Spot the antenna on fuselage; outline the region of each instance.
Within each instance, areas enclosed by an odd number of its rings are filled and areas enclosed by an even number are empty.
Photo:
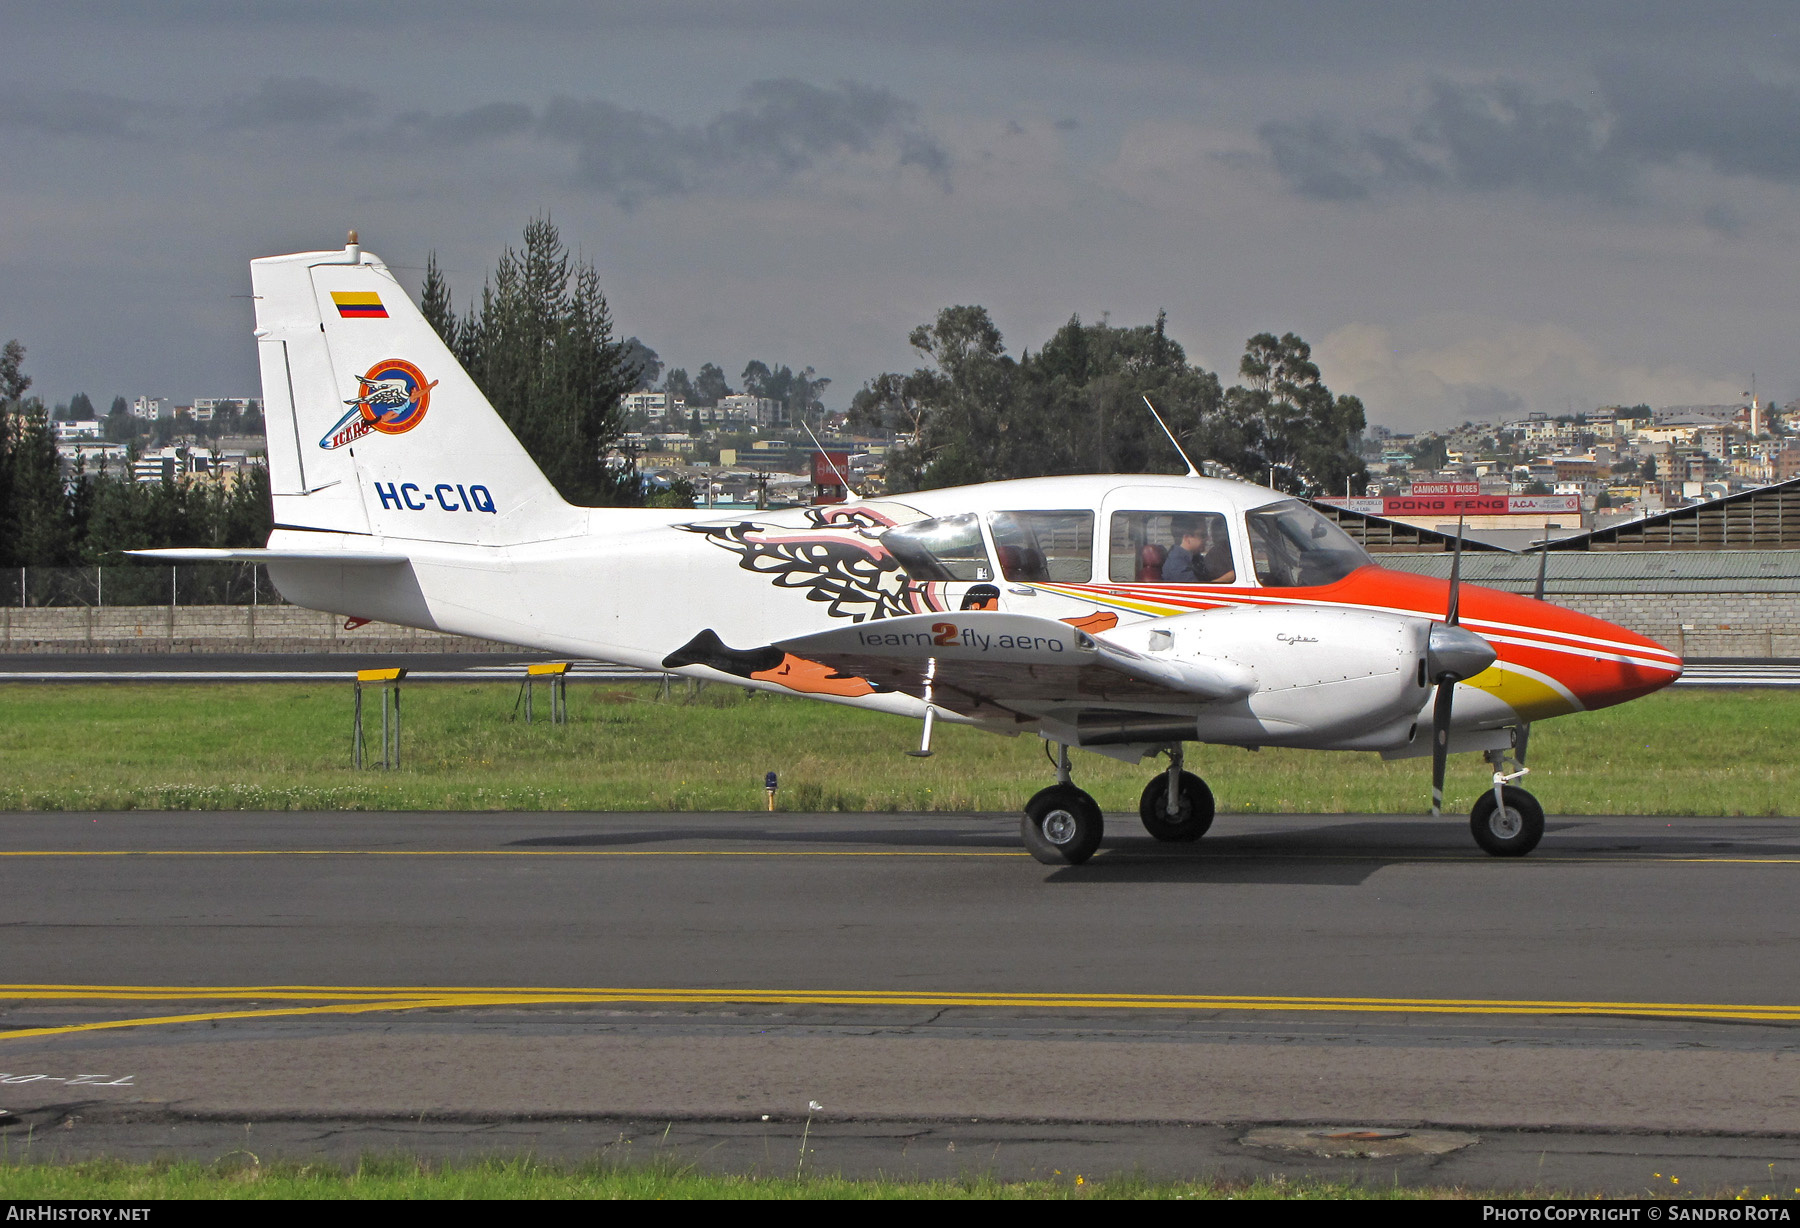
[[[844,471],[840,469],[806,422],[802,415],[801,425],[811,439],[820,455],[825,458],[826,462],[834,473],[839,477],[846,491],[860,499],[862,494],[855,490]]]
[[[1203,476],[1185,452],[1168,426],[1146,394],[1141,394],[1145,405],[1183,461],[1187,466],[1187,477],[1198,477]]]

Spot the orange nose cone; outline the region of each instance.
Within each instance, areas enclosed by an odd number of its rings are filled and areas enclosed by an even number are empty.
[[[1468,604],[1463,624],[1494,641],[1504,663],[1512,663],[1549,681],[1583,709],[1604,708],[1644,696],[1674,682],[1682,673],[1681,657],[1653,639],[1605,620],[1527,597],[1471,588],[1468,594],[1476,599]]]
[[[1647,695],[1670,684],[1680,677],[1684,666],[1679,655],[1653,639],[1604,620],[1556,607],[1533,603],[1554,615],[1546,618],[1546,639],[1558,640],[1562,650],[1556,653],[1559,675],[1587,710],[1612,706]]]
[[[1599,618],[1524,596],[1464,583],[1460,598],[1460,625],[1488,640],[1499,656],[1494,666],[1482,676],[1498,679],[1492,690],[1527,720],[1619,704],[1665,687],[1682,675],[1682,661],[1676,653],[1648,637]],[[1447,610],[1448,584],[1443,580],[1371,567],[1353,573],[1331,591],[1337,599],[1439,618]]]

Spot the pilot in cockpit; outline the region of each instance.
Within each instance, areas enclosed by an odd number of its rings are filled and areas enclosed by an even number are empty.
[[[1162,582],[1167,583],[1232,583],[1236,579],[1228,543],[1223,540],[1223,532],[1214,528],[1215,517],[1179,519],[1174,527],[1179,541],[1168,552],[1162,566]]]

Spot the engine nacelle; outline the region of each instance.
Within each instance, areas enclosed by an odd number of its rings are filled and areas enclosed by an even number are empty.
[[[1365,611],[1299,606],[1262,606],[1212,610],[1145,621],[1105,634],[1106,639],[1150,656],[1227,664],[1254,677],[1255,690],[1242,700],[1208,706],[1198,715],[1194,735],[1201,741],[1291,745],[1320,748],[1375,749],[1403,742],[1432,684],[1420,666],[1427,660],[1432,623],[1425,619]]]

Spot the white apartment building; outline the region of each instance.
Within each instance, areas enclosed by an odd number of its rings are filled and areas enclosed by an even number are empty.
[[[654,391],[637,391],[625,395],[622,399],[622,408],[626,414],[644,413],[652,421],[688,420],[688,410],[684,399],[671,397],[669,393]]]
[[[721,399],[717,408],[720,416],[718,420],[733,423],[749,423],[764,426],[780,424],[785,421],[784,407],[774,399],[744,394],[732,394]]]
[[[191,414],[195,421],[211,421],[220,407],[234,403],[242,410],[254,408],[260,411],[260,403],[257,398],[245,397],[209,397],[195,399],[191,408]]]

